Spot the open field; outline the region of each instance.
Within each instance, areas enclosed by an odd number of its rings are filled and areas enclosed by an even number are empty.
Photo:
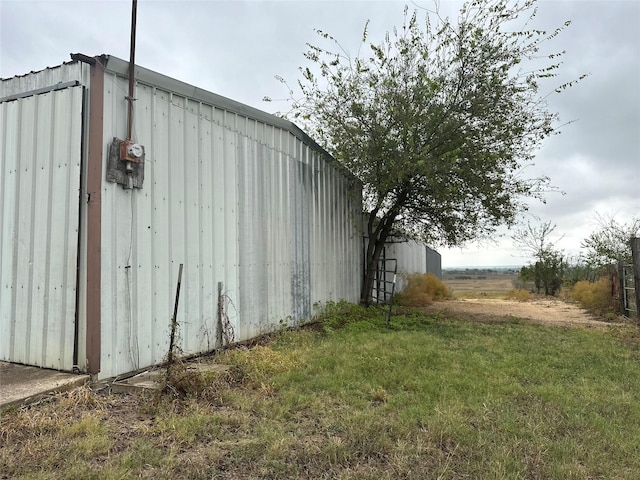
[[[450,311],[399,310],[388,329],[378,310],[345,305],[330,307],[323,324],[296,331],[282,331],[256,347],[229,350],[207,360],[231,366],[228,371],[205,376],[177,377],[166,395],[117,395],[81,388],[35,405],[3,411],[0,423],[0,478],[191,479],[469,479],[636,479],[640,468],[640,333],[633,325],[606,326],[596,329],[579,326],[559,327],[529,323],[512,316],[490,315],[467,321],[462,313]]]
[[[478,273],[458,272],[445,272],[443,274],[443,281],[452,291],[455,297],[459,298],[476,297],[484,297],[493,298],[502,297],[511,290],[515,289],[516,281],[518,277],[518,273],[504,273],[482,272]]]

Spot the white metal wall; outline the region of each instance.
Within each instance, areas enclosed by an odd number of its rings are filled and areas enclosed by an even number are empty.
[[[228,153],[235,151],[236,136],[213,121],[213,114],[224,114],[180,96],[148,86],[138,85],[136,92],[134,139],[145,146],[146,154],[144,187],[140,190],[126,190],[114,183],[104,182],[102,201],[102,342],[101,377],[109,377],[159,363],[167,353],[170,321],[173,309],[179,263],[184,264],[179,313],[181,347],[186,354],[214,349],[216,345],[217,283],[222,282],[233,299],[237,290],[237,187],[235,157]],[[125,102],[126,82],[108,73],[105,80],[104,139],[110,142],[114,136],[124,139],[126,128]]]
[[[138,83],[135,91],[134,140],[146,147],[145,178],[142,190],[125,190],[119,185],[105,182],[102,199],[102,344],[101,377],[109,377],[161,362],[167,353],[169,321],[173,310],[178,264],[185,263],[178,316],[183,353],[200,353],[216,347],[217,285],[221,280],[229,300],[227,311],[237,340],[249,339],[276,327],[280,321],[295,322],[310,318],[315,303],[342,298],[357,302],[361,275],[361,235],[353,223],[360,209],[360,190],[290,131],[165,89]],[[108,72],[105,78],[104,142],[116,137],[124,139],[126,128],[126,80]]]
[[[79,209],[79,196],[83,87],[75,87],[0,103],[0,252],[0,360],[65,370],[73,369],[74,328]]]
[[[397,258],[397,275],[396,292],[402,291],[406,285],[406,274],[427,273],[426,269],[427,265],[427,248],[424,244],[411,240],[404,242],[389,243],[385,248],[386,258]]]
[[[71,62],[19,76],[4,79],[0,79],[0,98],[10,97],[16,95],[21,95],[29,92],[70,82],[86,85],[88,81],[89,70],[88,66],[79,62]]]

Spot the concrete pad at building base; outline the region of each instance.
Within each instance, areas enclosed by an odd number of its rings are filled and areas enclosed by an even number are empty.
[[[162,386],[166,378],[166,368],[158,368],[149,371],[145,371],[128,378],[114,381],[111,385],[111,391],[114,393],[132,393],[144,391],[154,390]],[[223,372],[229,369],[228,365],[201,363],[188,363],[183,367],[186,372]]]
[[[65,391],[82,385],[90,381],[90,376],[63,372],[47,369],[4,362],[0,362],[0,408],[23,403],[27,403],[48,394]]]

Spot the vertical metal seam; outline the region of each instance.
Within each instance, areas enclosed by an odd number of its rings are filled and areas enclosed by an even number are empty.
[[[51,198],[53,190],[54,151],[55,145],[55,128],[56,124],[55,117],[56,113],[55,104],[55,95],[52,99],[53,106],[50,110],[50,123],[52,130],[49,141],[49,154],[47,160],[47,175],[48,179],[47,186],[47,198]],[[51,276],[51,255],[46,255],[45,270],[46,276],[44,290],[44,296],[47,300],[44,304],[43,317],[47,323],[50,316],[50,302]],[[47,205],[46,246],[51,246],[52,231],[53,202],[49,201]],[[43,344],[41,364],[46,365],[47,352],[49,343],[48,328],[45,328],[43,332]]]
[[[80,148],[79,188],[78,189],[78,224],[76,254],[76,289],[75,296],[73,346],[72,361],[74,370],[78,369],[79,361],[79,326],[80,318],[79,314],[80,306],[81,259],[82,251],[82,233],[84,226],[82,219],[82,209],[83,173],[86,163],[84,157],[86,143],[85,127],[86,129],[86,87],[82,86],[81,109],[81,125]],[[49,225],[47,231],[51,230]],[[46,344],[46,333],[45,335],[45,346]],[[47,216],[49,222],[50,215]]]
[[[167,201],[167,225],[169,226],[167,234],[167,243],[169,270],[170,275],[169,278],[173,278],[173,229],[169,227],[172,225],[173,198],[172,193],[172,166],[175,160],[172,157],[172,153],[173,137],[170,133],[172,129],[173,115],[173,93],[168,91],[167,122],[167,126],[168,130],[167,135],[167,191],[166,195]],[[171,298],[172,292],[171,282],[165,282],[165,286],[167,290],[162,298]]]
[[[1,145],[0,154],[1,158],[6,159],[7,139],[7,124],[8,108],[0,108],[0,114],[2,118],[0,122],[0,137],[0,147]],[[7,189],[5,183],[7,180],[6,163],[4,168],[0,168],[0,230],[3,230],[5,214],[5,197]],[[4,271],[3,252],[5,252],[5,235],[0,235],[0,282],[2,278],[2,272]],[[0,341],[0,348],[3,347],[7,337],[3,335],[3,340]],[[0,316],[2,313],[2,303],[0,300]],[[0,289],[5,288],[0,283]],[[4,107],[4,104],[0,104],[0,107]]]
[[[156,231],[157,227],[156,184],[157,180],[155,171],[156,163],[153,159],[157,158],[155,149],[157,121],[156,116],[156,103],[157,87],[151,87],[150,112],[150,143],[146,159],[152,159],[149,163],[150,171],[145,172],[145,176],[148,176],[147,186],[150,188],[150,200],[151,208],[150,215],[151,239],[149,247],[150,253],[151,265],[149,266],[151,279],[151,326],[150,351],[151,358],[155,360],[157,354],[156,349],[158,330],[157,326],[158,322],[157,301],[157,284],[155,271],[156,269]]]
[[[196,119],[197,125],[196,131],[197,139],[197,147],[198,153],[197,157],[198,165],[198,236],[198,259],[199,269],[198,280],[199,284],[198,295],[198,316],[201,330],[203,335],[208,338],[209,333],[204,314],[204,273],[205,267],[203,261],[203,245],[204,241],[203,237],[204,233],[203,206],[203,151],[202,147],[204,140],[202,136],[202,102],[198,102],[197,105],[198,110]],[[207,350],[209,350],[209,343],[207,340]],[[200,343],[202,346],[202,339]]]
[[[231,151],[235,160],[235,201],[233,201],[235,217],[234,221],[236,228],[236,235],[233,241],[235,252],[235,266],[234,271],[238,305],[238,311],[234,327],[236,332],[240,332],[244,313],[241,301],[241,293],[243,289],[241,274],[242,265],[241,260],[240,238],[242,230],[241,221],[242,213],[241,200],[242,192],[240,183],[242,178],[241,159],[238,154],[239,138],[236,132],[232,130],[228,132],[231,137]],[[224,122],[226,125],[226,118],[229,112],[224,110]],[[234,126],[235,124],[235,113],[234,115]],[[225,135],[228,133],[224,130]]]
[[[33,260],[35,237],[34,239],[36,195],[36,181],[38,142],[34,140],[33,144],[31,168],[30,183],[31,190],[30,195],[29,224],[28,267],[27,294],[26,323],[24,343],[25,363],[31,363],[31,345],[32,337],[31,332],[33,323],[32,319],[33,313]],[[34,106],[33,121],[31,126],[33,130],[33,139],[37,139],[38,111],[41,97],[35,96],[33,100]]]
[[[189,242],[188,241],[190,234],[189,228],[190,224],[189,208],[188,203],[189,178],[187,164],[188,150],[187,139],[189,138],[187,120],[188,98],[183,96],[184,102],[182,110],[181,108],[182,126],[182,151],[179,165],[181,166],[183,182],[182,189],[182,223],[183,227],[182,252],[183,258],[176,263],[181,264],[185,264],[187,267],[186,274],[192,273],[194,269],[188,260],[187,254]],[[185,352],[190,351],[189,347],[190,333],[189,335],[190,319],[189,299],[191,280],[192,276],[186,276],[183,287],[184,291],[184,297],[188,300],[183,302],[182,341],[182,348]]]
[[[16,253],[11,258],[11,277],[12,293],[11,291],[10,341],[9,358],[15,359],[16,325],[16,301],[18,285],[17,282],[17,270]],[[15,170],[15,198],[19,200],[20,190],[20,167],[21,151],[18,144],[16,145]],[[15,207],[13,227],[14,229],[13,235],[12,252],[17,252],[17,247],[20,229],[19,222],[19,209]],[[22,134],[22,102],[18,100],[16,131],[16,142],[19,142]]]
[[[65,334],[67,330],[68,320],[67,315],[69,307],[68,305],[69,295],[68,289],[69,287],[69,270],[70,254],[69,241],[70,235],[69,230],[71,225],[70,220],[70,201],[73,194],[70,190],[71,188],[71,175],[66,175],[66,182],[64,191],[65,195],[64,236],[64,243],[65,247],[64,254],[63,284],[61,285],[62,297],[61,322],[57,346],[58,345],[62,353],[66,355],[66,351],[63,347],[65,343]],[[73,128],[68,129],[66,140],[70,147],[73,143],[74,135]],[[71,118],[73,95],[71,95],[71,99],[67,103],[69,111],[65,112],[68,119]],[[64,159],[68,168],[71,168],[71,159],[67,157]],[[58,362],[65,363],[63,358],[60,358]]]

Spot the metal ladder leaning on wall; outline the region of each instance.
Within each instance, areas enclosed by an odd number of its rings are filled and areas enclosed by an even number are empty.
[[[382,258],[378,259],[378,264],[374,281],[374,286],[372,292],[372,300],[385,311],[385,319],[387,326],[389,326],[392,312],[393,300],[395,290],[397,271],[397,259],[387,259],[383,249]]]

